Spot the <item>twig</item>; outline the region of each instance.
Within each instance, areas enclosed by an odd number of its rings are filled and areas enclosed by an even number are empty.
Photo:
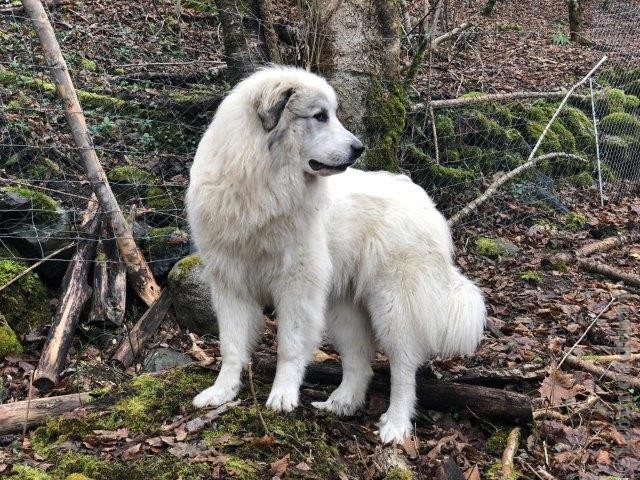
[[[254,404],[262,426],[266,436],[270,435],[269,430],[265,421],[262,414],[260,406],[257,399],[253,378],[252,366],[252,362],[249,362],[248,367],[248,372],[250,388],[253,399]]]
[[[640,275],[634,273],[626,272],[620,270],[602,263],[593,260],[581,258],[577,258],[578,265],[584,270],[594,273],[600,274],[611,278],[615,280],[622,281],[630,285],[640,287]]]
[[[578,357],[582,361],[587,361],[596,363],[619,362],[634,362],[640,360],[640,354],[624,354],[622,355],[604,355],[600,356]]]
[[[48,260],[60,253],[67,250],[72,247],[77,245],[77,242],[72,242],[49,254],[32,265],[27,268],[22,272],[0,287],[0,292],[7,288],[14,283],[35,269],[43,263]]]
[[[22,441],[24,442],[26,435],[27,428],[29,420],[29,416],[31,407],[31,402],[33,389],[33,385],[34,369],[30,373],[30,379],[28,395],[25,417],[22,433]]]
[[[484,203],[495,194],[498,189],[503,185],[523,172],[535,166],[542,161],[561,157],[568,158],[583,162],[587,162],[587,160],[579,156],[563,152],[553,152],[531,159],[523,164],[499,178],[487,188],[485,192],[467,205],[447,221],[450,226],[454,226]]]
[[[583,333],[563,357],[555,369],[560,369],[565,360],[569,357],[578,344],[584,339],[587,334],[595,324],[597,321],[612,304],[616,298],[612,297],[608,304],[602,309],[585,330]]]
[[[615,382],[626,383],[635,389],[640,389],[640,379],[629,375],[614,372],[588,362],[583,361],[572,355],[569,355],[566,359],[566,363],[574,367],[592,374],[593,375],[602,378],[603,377],[615,381]]]
[[[505,449],[502,456],[502,479],[508,480],[513,478],[514,456],[517,450],[520,438],[520,428],[515,426],[511,431],[508,437]]]
[[[435,160],[436,164],[440,164],[439,155],[439,146],[438,135],[436,126],[435,121],[435,117],[433,108],[430,105],[429,110],[432,126],[433,135],[434,141],[435,156]]]
[[[586,245],[578,249],[575,253],[577,257],[583,257],[588,256],[594,253],[607,251],[623,245],[640,241],[640,233],[629,233],[631,234],[611,237],[595,242]]]

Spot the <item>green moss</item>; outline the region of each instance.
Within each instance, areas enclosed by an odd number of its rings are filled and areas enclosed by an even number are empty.
[[[544,155],[545,153],[558,152],[562,151],[562,146],[559,137],[553,130],[549,130],[538,150],[536,156]],[[526,140],[532,148],[534,146],[542,134],[545,128],[544,124],[536,122],[529,122],[526,127],[524,135]]]
[[[508,248],[503,240],[499,239],[484,237],[478,237],[475,241],[475,252],[479,255],[491,258],[496,258],[510,254],[510,249]]]
[[[462,95],[460,98],[476,98],[481,97],[485,94],[483,92],[475,91],[471,91]]]
[[[569,153],[576,153],[576,141],[573,135],[560,121],[556,120],[550,127],[550,131],[556,134],[558,137],[562,151]]]
[[[460,115],[457,120],[459,132],[464,142],[468,145],[472,145],[484,147],[490,147],[503,146],[506,140],[506,136],[504,131],[497,121],[477,110],[465,110]]]
[[[556,109],[555,105],[551,104],[546,101],[537,101],[526,111],[526,115],[528,119],[534,122],[542,123],[546,125],[551,118],[554,114]]]
[[[139,167],[131,165],[125,165],[112,168],[108,173],[107,176],[110,182],[114,182],[132,184],[140,184],[149,183],[153,177],[145,170]]]
[[[190,274],[193,269],[201,265],[201,259],[198,254],[194,254],[186,257],[182,259],[177,262],[169,273],[169,277],[170,281],[180,281]]]
[[[379,84],[372,89],[368,96],[366,105],[365,126],[368,135],[372,141],[365,156],[364,160],[368,169],[398,171],[397,151],[402,135],[405,129],[406,115],[406,101],[404,89],[400,83],[386,88]]]
[[[5,325],[0,321],[0,360],[11,354],[18,354],[23,352],[23,348],[18,338],[13,330],[7,325]],[[0,314],[0,320],[2,319],[2,314]]]
[[[40,158],[31,165],[30,164],[29,168],[25,171],[29,178],[40,179],[44,179],[46,175],[50,175],[53,177],[60,175],[63,172],[59,165],[52,161],[51,159],[44,157],[45,158]]]
[[[625,86],[625,91],[629,94],[635,96],[640,97],[640,80],[636,80],[629,83]]]
[[[519,278],[524,281],[533,284],[539,284],[541,280],[541,278],[538,272],[534,270],[526,270],[524,271],[519,273]]]
[[[12,466],[12,468],[7,478],[12,478],[18,480],[52,480],[52,477],[45,472],[30,466],[17,464]]]
[[[146,256],[150,259],[162,257],[173,250],[173,246],[171,244],[171,237],[176,236],[182,238],[186,238],[186,232],[176,227],[161,227],[157,228],[151,228],[147,233],[147,239],[145,242],[144,248]]]
[[[560,118],[565,126],[573,135],[576,142],[576,146],[580,151],[587,152],[593,152],[595,148],[595,138],[592,120],[583,112],[579,109],[574,107],[565,107],[560,114]]]
[[[624,112],[625,108],[625,102],[626,96],[624,91],[617,88],[608,88],[599,94],[597,100],[597,104],[599,109],[608,113]]]
[[[510,433],[508,429],[501,428],[493,433],[485,442],[484,447],[487,452],[491,454],[501,454],[504,450],[506,446],[507,440]]]
[[[531,149],[531,148],[525,140],[521,133],[515,128],[510,128],[505,131],[505,147],[510,150],[517,152],[521,155],[528,155]]]
[[[619,112],[617,113],[613,113],[608,115],[603,118],[600,124],[600,128],[603,133],[611,135],[623,135],[640,136],[640,121],[633,115],[626,113]]]
[[[407,469],[402,468],[398,467],[393,467],[389,469],[384,478],[384,480],[413,480],[414,478],[413,472]]]
[[[459,164],[461,159],[461,155],[459,150],[454,148],[445,148],[441,153],[440,157],[443,164]]]
[[[78,473],[73,473],[69,475],[68,475],[65,480],[94,480],[82,474]]]
[[[460,187],[476,179],[476,174],[472,171],[435,164],[429,166],[428,172],[429,182],[435,185],[453,187]]]
[[[438,135],[438,139],[442,138],[443,142],[447,142],[447,140],[453,138],[455,135],[455,125],[453,120],[448,116],[443,115],[436,117],[435,122],[436,130]]]
[[[626,95],[625,99],[624,104],[625,111],[631,112],[639,108],[640,106],[640,98],[637,97],[639,96],[631,95]]]
[[[153,186],[146,190],[144,202],[147,206],[157,211],[171,211],[176,209],[176,204],[173,199],[168,190],[162,187]]]
[[[508,477],[503,476],[502,471],[502,463],[498,461],[494,463],[488,468],[486,476],[487,480],[515,480],[519,479],[522,475],[520,471],[515,467],[512,470],[512,475]]]
[[[589,172],[585,171],[569,177],[568,176],[567,180],[570,184],[578,188],[584,188],[592,186],[594,182],[592,177]]]
[[[31,210],[33,218],[36,222],[52,222],[58,220],[59,204],[53,198],[41,192],[24,187],[3,187],[2,190],[6,192],[14,192],[31,201]]]
[[[28,333],[30,329],[42,326],[51,319],[51,311],[49,307],[49,294],[45,287],[35,273],[29,272],[1,292],[0,297],[0,310],[4,315],[9,326],[20,335]],[[0,285],[4,285],[25,271],[27,267],[23,262],[8,260],[0,260]]]
[[[574,212],[569,212],[564,218],[564,224],[566,229],[570,231],[577,231],[585,227],[587,223],[587,217],[582,214]]]
[[[89,71],[92,72],[96,72],[98,68],[97,63],[94,61],[84,57],[82,58],[81,59],[81,65],[84,69]]]
[[[259,478],[256,468],[248,462],[240,458],[236,457],[230,457],[225,464],[225,468],[234,478],[238,478],[240,480],[251,480]]]

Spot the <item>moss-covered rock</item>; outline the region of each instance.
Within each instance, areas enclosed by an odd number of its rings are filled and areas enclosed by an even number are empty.
[[[72,473],[65,478],[65,480],[94,480],[81,473]]]
[[[479,255],[491,258],[497,258],[515,254],[519,250],[517,246],[511,242],[501,238],[496,238],[480,237],[475,240],[475,252]]]
[[[504,145],[506,138],[504,131],[497,121],[488,117],[488,116],[477,110],[464,110],[457,118],[457,129],[464,143],[471,146],[490,147],[500,147]]]
[[[546,153],[557,152],[562,151],[562,146],[559,137],[551,128],[547,133],[537,152],[537,157]],[[524,134],[524,137],[531,147],[534,146],[544,131],[546,125],[538,122],[529,122],[526,127]]]
[[[605,112],[609,114],[617,112],[625,112],[626,93],[622,90],[617,88],[607,88],[599,94],[596,101],[599,111]]]
[[[593,152],[595,149],[595,138],[592,120],[581,110],[575,107],[565,107],[560,114],[560,118],[564,125],[573,135],[575,139],[577,150],[584,152]]]
[[[146,233],[143,243],[143,252],[153,272],[156,277],[165,277],[178,260],[190,254],[191,252],[191,244],[189,235],[182,229],[175,227],[159,227],[157,228],[150,228]]]
[[[51,476],[45,472],[36,468],[25,465],[15,464],[17,465],[13,465],[10,471],[6,477],[10,479],[21,480],[53,480]]]
[[[455,136],[455,124],[451,117],[446,115],[440,115],[435,118],[435,123],[437,135],[439,140],[442,140],[443,144],[451,141]]]
[[[640,107],[640,98],[637,97],[639,96],[631,95],[626,95],[624,105],[625,111],[630,112],[632,112],[636,110]]]
[[[217,334],[218,329],[215,315],[211,305],[211,296],[209,288],[203,280],[203,267],[199,255],[190,255],[177,262],[169,273],[168,278],[172,300],[178,324],[191,331],[198,334]]]
[[[23,352],[23,348],[14,331],[7,325],[2,323],[3,317],[0,313],[0,360],[12,354],[18,354]]]
[[[640,120],[636,117],[630,114],[621,112],[617,112],[608,115],[603,118],[600,124],[600,129],[604,134],[613,135],[629,135],[637,137],[640,136]]]
[[[564,225],[567,230],[572,231],[577,231],[582,229],[586,226],[587,222],[587,218],[585,215],[575,212],[569,212],[564,218]]]
[[[625,91],[629,94],[638,97],[640,97],[640,80],[636,80],[629,83],[625,86]]]
[[[510,150],[523,156],[528,156],[531,151],[531,147],[524,138],[520,132],[515,128],[508,128],[505,132],[505,145],[506,149]]]
[[[578,188],[586,188],[591,186],[594,184],[594,180],[591,174],[585,171],[567,178],[567,182],[572,185]]]
[[[55,222],[59,217],[60,207],[57,201],[44,193],[25,187],[3,187],[2,191],[16,193],[31,202],[30,214],[34,221],[46,223]]]
[[[49,304],[49,295],[45,286],[34,272],[29,272],[4,290],[0,296],[0,310],[11,328],[21,335],[28,333],[32,329],[43,325],[49,321],[52,313]],[[0,285],[4,285],[25,271],[27,267],[24,263],[14,260],[6,259],[0,261]]]
[[[550,131],[556,134],[558,138],[562,151],[568,153],[576,153],[576,141],[571,131],[566,128],[562,123],[557,120],[550,126]]]

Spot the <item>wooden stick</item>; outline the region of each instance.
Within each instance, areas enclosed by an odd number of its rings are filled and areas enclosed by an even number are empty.
[[[640,389],[640,378],[618,373],[579,359],[572,355],[570,355],[566,358],[565,363],[583,371],[590,373],[598,378],[603,377],[616,382],[627,384],[636,389]]]
[[[535,166],[542,161],[562,157],[577,160],[583,162],[587,162],[587,160],[576,155],[562,152],[553,152],[533,158],[499,178],[488,187],[485,192],[467,205],[448,220],[448,224],[451,226],[458,224],[462,219],[467,217],[496,193],[501,186],[519,175],[523,172]]]
[[[113,326],[122,326],[126,305],[126,271],[124,265],[120,260],[115,242],[109,239],[100,241],[96,249],[96,260],[94,266],[92,303],[88,319],[88,323],[98,323]],[[108,233],[106,228],[103,233]]]
[[[19,432],[26,426],[28,428],[38,425],[50,418],[79,408],[91,402],[91,395],[87,392],[82,393],[72,394],[46,398],[41,398],[22,401],[0,405],[0,434],[5,434]]]
[[[458,98],[433,100],[427,103],[416,103],[411,106],[411,111],[414,113],[426,109],[430,107],[435,109],[440,108],[450,108],[492,102],[499,102],[519,100],[538,99],[546,99],[563,98],[567,94],[567,90],[561,90],[559,91],[549,91],[545,92],[533,91],[529,91],[502,93],[484,94],[471,97],[464,97]],[[572,94],[573,98],[582,98],[585,96]]]
[[[417,376],[417,391],[418,401],[421,406],[428,409],[438,409],[449,408],[461,410],[469,410],[479,416],[485,416],[520,423],[529,423],[532,419],[532,408],[530,398],[526,395],[510,391],[476,385],[471,385],[439,381],[425,375],[420,371]],[[307,367],[305,381],[312,383],[331,385],[337,385],[341,382],[342,370],[339,363],[327,361],[319,363],[312,363]],[[269,375],[274,375],[276,367],[276,357],[262,354],[256,356],[253,364],[257,372]],[[376,368],[371,384],[373,391],[388,392],[389,386],[389,378],[388,369]]]
[[[95,240],[89,239],[81,242],[73,258],[69,264],[62,283],[62,295],[51,326],[36,369],[34,373],[33,384],[42,392],[47,392],[54,388],[64,367],[68,351],[71,344],[79,316],[85,303],[91,296],[92,289],[88,284],[88,274],[95,249]],[[100,223],[100,212],[96,211],[88,224],[87,230],[88,234],[95,234]]]
[[[520,428],[515,426],[511,431],[508,437],[505,449],[502,456],[502,478],[505,480],[511,480],[514,476],[513,468],[514,466],[514,458],[520,439]]]
[[[622,362],[635,362],[640,360],[640,354],[613,354],[615,355],[587,356],[579,357],[579,360],[584,361],[596,363]]]
[[[620,246],[640,241],[640,233],[629,233],[631,234],[611,237],[595,242],[586,245],[578,249],[575,253],[577,257],[583,257],[588,256],[594,253],[607,251]]]
[[[109,220],[122,256],[126,263],[131,285],[140,297],[147,305],[151,305],[160,295],[160,290],[143,256],[134,241],[129,227],[108,182],[106,175],[99,161],[86,125],[86,121],[65,61],[51,25],[40,0],[24,0],[22,3],[35,28],[58,93],[63,102],[66,118],[92,188]]]
[[[166,315],[170,307],[170,297],[168,289],[164,289],[159,297],[154,304],[152,304],[139,320],[126,338],[121,341],[115,353],[112,355],[111,360],[118,363],[125,368],[131,366],[136,355],[138,355],[151,338],[159,326]]]
[[[592,273],[600,274],[611,278],[615,280],[622,281],[630,285],[640,287],[640,275],[633,273],[624,272],[620,270],[602,263],[590,259],[580,258],[576,258],[578,265],[583,269]]]

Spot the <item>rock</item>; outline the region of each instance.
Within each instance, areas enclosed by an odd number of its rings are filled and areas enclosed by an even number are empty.
[[[141,244],[143,252],[148,262],[155,277],[164,278],[169,272],[178,260],[193,252],[193,250],[188,233],[176,227],[162,227],[158,228],[150,228],[146,231],[146,235],[142,238]]]
[[[519,248],[513,243],[506,239],[498,238],[479,237],[475,241],[475,250],[477,254],[491,258],[496,258],[513,255],[519,251]]]
[[[211,303],[209,287],[204,282],[201,277],[202,273],[202,266],[198,255],[194,254],[184,258],[175,264],[168,276],[168,282],[177,322],[180,326],[198,334],[210,334],[217,335],[218,329]]]
[[[180,352],[164,347],[155,348],[150,354],[147,355],[142,363],[143,371],[147,373],[154,372],[159,372],[168,369],[188,364],[194,362],[191,358]]]

